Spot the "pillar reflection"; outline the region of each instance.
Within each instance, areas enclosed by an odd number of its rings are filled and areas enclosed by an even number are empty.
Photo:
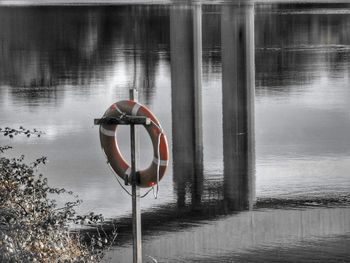
[[[255,89],[254,38],[254,5],[249,3],[244,5],[229,5],[221,7],[221,38],[222,60],[222,93],[223,123],[223,145],[224,167],[224,202],[226,207],[232,210],[241,210],[251,208],[255,197],[255,166],[254,127],[254,97]]]
[[[171,66],[172,105],[173,135],[173,143],[174,181],[177,194],[177,202],[179,207],[184,207],[186,204],[186,199],[190,198],[192,207],[198,207],[201,202],[203,187],[203,162],[202,123],[201,100],[201,68],[202,62],[201,9],[201,5],[188,6],[178,5],[170,8],[170,44]]]

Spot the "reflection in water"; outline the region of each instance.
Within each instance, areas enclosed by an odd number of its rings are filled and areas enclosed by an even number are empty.
[[[224,198],[228,206],[236,210],[238,210],[252,207],[255,194],[254,177],[255,177],[254,162],[254,102],[255,84],[254,41],[254,6],[250,4],[241,6],[222,6],[221,30],[222,62],[222,87],[223,93],[222,97],[223,117],[224,185]]]
[[[68,79],[72,83],[77,84],[83,81],[89,81],[89,75],[93,72],[97,63],[105,63],[106,60],[98,60],[96,57],[96,52],[101,39],[101,33],[97,30],[102,18],[100,12],[91,10],[79,15],[79,9],[73,8],[68,10],[64,8],[53,9],[43,8],[21,8],[17,9],[9,8],[1,8],[1,37],[3,50],[7,50],[10,52],[2,52],[3,58],[1,61],[1,83],[16,86],[27,86],[31,87],[56,85],[63,81]],[[54,59],[60,56],[60,64]],[[23,52],[12,53],[18,50]],[[90,74],[84,74],[82,72],[86,73],[91,72]],[[81,78],[82,74],[85,78]],[[64,12],[63,16],[60,15]]]
[[[282,6],[279,8],[265,9],[261,7],[260,14],[256,16],[256,23],[260,26],[255,35],[257,52],[257,77],[259,85],[264,90],[256,92],[267,92],[272,96],[284,92],[291,93],[296,86],[301,84],[312,83],[316,78],[321,78],[320,71],[326,70],[328,74],[333,75],[345,70],[349,72],[349,67],[340,67],[344,62],[348,63],[349,59],[348,53],[350,46],[350,36],[349,32],[350,24],[349,13],[337,9],[333,7],[302,9],[292,5],[288,7]],[[275,86],[275,89],[265,90],[266,86]],[[262,76],[271,76],[267,78]]]
[[[252,207],[255,195],[254,190],[254,85],[254,5],[244,5],[239,7],[235,6],[222,6],[222,24],[221,28],[222,52],[223,127],[224,165],[223,198],[226,208],[233,210],[240,210]],[[172,89],[172,100],[174,181],[176,186],[178,206],[183,207],[185,203],[187,190],[191,195],[189,199],[192,206],[198,209],[201,202],[203,191],[202,122],[201,94],[202,90],[200,69],[202,65],[196,52],[201,54],[201,43],[198,39],[202,28],[201,19],[202,14],[200,5],[196,5],[191,8],[185,8],[177,6],[171,8],[170,14]]]
[[[256,263],[265,262],[331,262],[337,259],[341,262],[344,259],[348,258],[348,248],[350,245],[350,235],[341,235],[330,236],[326,238],[320,239],[315,238],[303,240],[303,241],[293,243],[287,247],[280,244],[274,244],[269,247],[263,246],[252,250],[248,253],[244,252],[229,253],[215,257],[215,262],[225,263],[224,262],[230,263],[233,262],[258,262]],[[213,262],[213,258],[201,258],[197,260],[190,260],[190,262],[197,262],[206,263]]]
[[[248,257],[257,262],[268,255],[264,250],[273,249],[277,250],[284,249],[284,259],[275,254],[273,261],[293,262],[293,254],[298,241],[313,241],[317,239],[334,236],[339,238],[338,244],[349,238],[350,228],[348,221],[350,214],[350,208],[315,208],[306,210],[275,210],[247,211],[224,217],[218,217],[211,221],[201,221],[201,224],[193,220],[198,218],[192,216],[192,221],[186,217],[182,217],[175,222],[162,225],[154,221],[146,226],[143,239],[143,248],[145,252],[145,260],[149,254],[161,262],[230,262],[234,259]],[[131,239],[122,241],[123,247],[117,247],[110,254],[113,260],[120,262],[128,262],[131,257]],[[300,255],[306,259],[311,258],[318,262],[322,260],[333,260],[334,253],[318,255],[311,255],[307,251],[299,250]],[[349,254],[345,247],[337,247],[345,259]],[[261,254],[254,253],[253,249],[259,250]],[[328,240],[324,239],[326,248]],[[152,218],[156,220],[156,214]],[[345,234],[345,238],[340,235]]]
[[[140,86],[140,100],[151,108],[160,119],[167,134],[171,140],[173,169],[161,184],[160,199],[143,198],[144,249],[145,253],[170,262],[178,260],[212,262],[213,258],[223,261],[244,256],[235,252],[253,249],[260,251],[263,244],[270,246],[275,242],[280,242],[293,249],[293,242],[308,238],[349,233],[348,208],[291,210],[281,210],[288,204],[293,207],[307,204],[317,206],[331,199],[333,205],[348,203],[350,186],[349,176],[350,140],[349,98],[350,58],[350,17],[348,9],[337,10],[314,6],[311,10],[294,6],[256,6],[248,5],[214,5],[59,7],[0,8],[0,122],[5,125],[33,127],[45,130],[48,134],[39,140],[26,141],[19,139],[12,142],[19,154],[24,153],[33,159],[41,155],[48,155],[51,161],[44,172],[53,184],[74,190],[85,200],[84,210],[101,212],[111,219],[116,217],[120,233],[115,257],[127,260],[130,252],[130,199],[118,188],[109,172],[99,148],[97,127],[92,127],[92,119],[100,116],[111,103],[126,97],[129,86]],[[121,132],[121,149],[128,149],[127,132]],[[142,141],[141,155],[147,156],[152,147]],[[276,210],[262,210],[276,205]],[[255,188],[255,169],[257,183]]]
[[[171,7],[170,14],[170,34],[172,90],[172,99],[173,151],[173,177],[175,184],[177,195],[177,202],[179,207],[185,206],[186,192],[189,190],[191,203],[193,207],[198,207],[201,202],[203,179],[202,126],[201,91],[201,32],[201,6],[195,6],[193,9],[185,6],[177,6]]]
[[[164,8],[149,9],[140,16],[140,8],[131,6],[112,8],[102,6],[93,8],[89,7],[36,7],[18,8],[4,7],[0,9],[0,37],[1,41],[0,84],[5,85],[33,88],[63,85],[84,86],[92,86],[106,80],[115,81],[114,85],[137,85],[142,87],[142,98],[145,102],[149,102],[154,86],[155,69],[159,60],[158,46],[167,47],[167,34],[159,25],[166,26],[168,20],[166,16],[167,12]],[[127,70],[137,74],[131,78],[126,82],[122,83],[113,79],[111,75],[114,70],[114,64],[120,62],[124,56],[126,60]],[[85,90],[85,96],[92,91]],[[28,101],[32,100],[29,96]]]

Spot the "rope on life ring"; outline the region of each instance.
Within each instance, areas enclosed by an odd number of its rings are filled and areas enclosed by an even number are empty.
[[[103,116],[103,118],[119,118],[126,115],[148,117],[151,121],[151,125],[144,125],[144,126],[151,139],[153,147],[153,159],[148,168],[136,172],[138,176],[138,186],[144,188],[157,186],[157,193],[158,191],[158,184],[165,174],[168,164],[169,158],[169,154],[167,140],[159,122],[150,110],[143,105],[131,100],[124,100],[112,104],[107,110]],[[129,183],[131,180],[131,167],[123,157],[118,146],[117,138],[116,134],[118,125],[114,125],[100,124],[100,138],[101,146],[106,156],[107,161],[114,172],[120,177],[125,180],[126,178]]]

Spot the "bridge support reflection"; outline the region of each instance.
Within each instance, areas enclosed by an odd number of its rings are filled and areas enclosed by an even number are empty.
[[[255,197],[255,168],[254,125],[255,66],[254,59],[254,4],[246,4],[244,5],[230,5],[221,7],[221,35],[222,57],[222,80],[223,136],[224,176],[224,202],[226,207],[232,210],[240,210],[251,208]]]
[[[171,70],[172,102],[173,138],[173,155],[174,181],[177,194],[178,206],[181,207],[185,206],[187,193],[190,192],[192,204],[195,208],[201,203],[201,199],[203,186],[203,156],[201,94],[202,56],[202,33],[201,24],[202,14],[200,5],[188,6],[177,5],[170,8],[170,36]]]
[[[249,3],[244,5],[229,5],[221,7],[222,86],[223,148],[224,163],[223,206],[230,210],[244,210],[252,207],[255,197],[254,103],[255,85],[254,40],[254,5]],[[200,4],[189,7],[177,6],[172,7],[170,11],[171,74],[172,94],[173,150],[174,169],[173,173],[178,206],[183,207],[187,205],[186,198],[191,200],[190,204],[195,208],[199,208],[203,200],[203,141],[202,137],[201,86],[202,46],[201,35],[202,25],[201,20],[202,16]]]

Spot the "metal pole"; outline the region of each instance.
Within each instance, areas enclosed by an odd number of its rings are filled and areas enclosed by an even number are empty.
[[[132,221],[133,227],[133,263],[142,263],[142,252],[141,231],[141,222],[140,199],[140,191],[137,182],[138,180],[136,172],[136,155],[137,157],[136,146],[135,125],[131,123],[130,128],[131,152],[131,163],[132,185],[132,217],[133,223]],[[137,94],[135,89],[131,87],[130,92],[130,100],[137,101]]]

